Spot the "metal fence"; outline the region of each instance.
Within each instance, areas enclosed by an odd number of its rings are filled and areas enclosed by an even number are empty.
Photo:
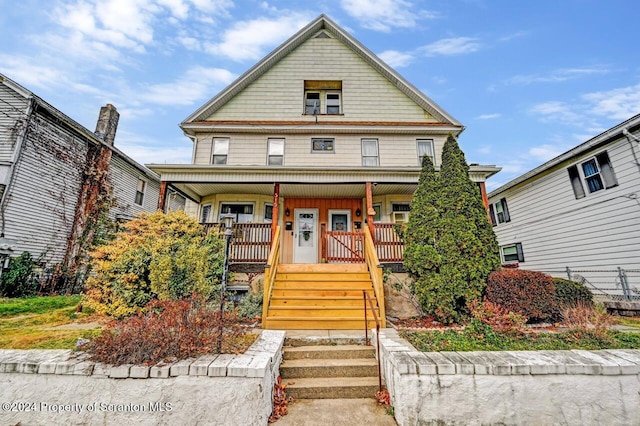
[[[618,267],[615,269],[583,269],[566,267],[565,269],[545,270],[539,271],[558,277],[565,277],[570,280],[578,282],[586,286],[595,296],[612,300],[635,301],[640,301],[640,269],[625,269]]]

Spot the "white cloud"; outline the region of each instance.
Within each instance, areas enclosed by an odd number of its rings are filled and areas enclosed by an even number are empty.
[[[378,55],[382,60],[392,67],[397,68],[404,67],[408,65],[412,62],[414,58],[413,54],[406,52],[401,52],[393,50],[390,50],[383,52]]]
[[[61,84],[62,81],[67,81],[66,75],[59,69],[49,64],[43,66],[41,61],[35,61],[31,58],[22,56],[6,55],[0,54],[0,62],[2,65],[2,73],[29,89],[33,87],[41,88],[54,87]]]
[[[341,6],[348,14],[357,20],[363,27],[377,31],[388,32],[393,28],[410,28],[415,27],[419,18],[430,19],[437,17],[435,13],[427,11],[415,11],[411,2],[403,0],[341,0]]]
[[[293,33],[307,24],[311,18],[307,14],[295,12],[273,19],[261,18],[248,21],[238,21],[222,35],[222,41],[217,44],[211,44],[205,48],[209,53],[226,56],[237,61],[258,59],[262,57],[266,48],[271,47],[283,41]]]
[[[475,118],[475,119],[480,120],[489,120],[498,118],[502,117],[500,113],[493,113],[491,114],[483,114],[476,117]]]
[[[636,114],[640,113],[640,84],[637,85],[609,90],[607,91],[595,92],[583,95],[582,99],[586,101],[590,104],[589,113],[600,116],[605,116],[612,119],[619,120],[625,120]]]
[[[189,70],[180,78],[172,82],[147,86],[143,88],[143,92],[138,97],[143,101],[161,105],[190,105],[201,99],[209,97],[211,93],[215,93],[231,82],[235,78],[232,73],[224,69],[212,68],[196,67]]]
[[[586,76],[610,74],[611,70],[608,66],[592,66],[594,67],[572,68],[566,68],[554,70],[546,74],[540,74],[518,75],[507,80],[507,84],[519,84],[526,85],[536,83],[547,83],[564,82],[564,81],[577,79]]]
[[[507,42],[517,38],[523,37],[529,35],[529,33],[530,32],[521,30],[511,34],[509,34],[500,38],[499,41],[503,42]]]
[[[582,115],[575,112],[574,111],[571,106],[564,102],[556,101],[551,101],[534,105],[529,111],[530,113],[538,116],[543,121],[554,121],[561,122],[565,124],[576,124],[581,121]]]
[[[442,39],[420,48],[420,50],[428,56],[449,56],[470,53],[477,51],[481,46],[481,45],[476,38],[464,37],[457,37],[455,38],[448,38]]]
[[[565,151],[565,150],[556,145],[542,144],[544,145],[534,146],[528,150],[528,154],[529,158],[533,158],[542,162],[545,162],[559,155]]]

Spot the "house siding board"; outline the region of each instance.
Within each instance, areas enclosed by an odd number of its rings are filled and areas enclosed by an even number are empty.
[[[114,195],[117,205],[110,210],[110,218],[123,217],[130,217],[142,212],[152,212],[157,210],[160,184],[158,180],[150,178],[120,157],[113,155],[110,167],[110,176],[114,189]],[[135,197],[139,178],[145,179],[146,183],[145,191],[142,206],[135,204]]]
[[[19,120],[26,118],[26,112],[29,100],[12,90],[4,84],[0,84],[0,162],[9,162],[13,160],[15,146],[17,137],[16,126]]]
[[[425,111],[341,42],[335,39],[319,39],[311,38],[283,59],[212,115],[208,120],[244,120],[251,116],[251,120],[298,119],[303,116],[304,80],[339,80],[343,82],[341,103],[344,115],[321,115],[318,119],[332,121],[367,120],[365,121],[436,122],[431,118],[425,118]],[[380,107],[382,99],[385,105]]]
[[[581,270],[615,270],[618,266],[627,269],[640,269],[640,258],[637,254],[640,249],[640,206],[637,201],[625,196],[637,192],[640,175],[637,166],[633,163],[629,143],[624,139],[619,139],[606,146],[588,151],[573,159],[564,163],[540,178],[529,181],[492,196],[490,200],[493,204],[503,197],[507,199],[512,222],[493,227],[500,245],[522,242],[526,261],[519,264],[521,268],[551,272],[556,276],[566,277],[565,268]],[[606,150],[608,154],[618,182],[618,186],[588,194],[584,198],[576,199],[568,176],[567,167],[581,162]],[[602,282],[607,285],[613,285],[615,274],[610,272],[584,272],[584,276],[591,282]]]
[[[6,228],[5,233],[6,238],[17,240],[17,254],[27,250],[35,259],[43,255],[47,263],[57,263],[62,260],[73,221],[81,183],[82,165],[86,159],[87,143],[77,139],[63,129],[42,116],[37,116],[25,140],[13,183],[8,189],[5,213]]]

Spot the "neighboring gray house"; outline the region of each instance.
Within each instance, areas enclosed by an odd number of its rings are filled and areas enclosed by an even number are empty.
[[[640,115],[636,115],[489,193],[490,210],[504,263],[518,263],[519,268],[548,272],[555,276],[568,277],[585,281],[595,294],[607,293],[634,297],[640,285]]]
[[[41,260],[43,267],[50,268],[62,264],[69,269],[82,251],[83,242],[97,204],[104,202],[112,187],[113,204],[109,208],[110,219],[126,220],[143,211],[157,210],[160,186],[157,174],[134,161],[113,145],[119,115],[112,104],[102,108],[95,132],[88,130],[19,84],[0,74],[0,256],[5,259],[28,251],[33,257]],[[185,198],[169,187],[168,208],[184,208]]]

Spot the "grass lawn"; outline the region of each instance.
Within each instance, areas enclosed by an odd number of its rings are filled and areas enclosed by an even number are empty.
[[[74,349],[78,337],[87,338],[98,333],[102,326],[96,322],[102,319],[95,315],[84,313],[76,314],[76,308],[82,296],[48,296],[14,299],[0,298],[0,349]]]
[[[599,337],[589,333],[583,333],[579,336],[566,332],[533,331],[517,335],[498,332],[488,327],[479,330],[459,329],[432,330],[422,331],[404,331],[399,333],[419,350],[427,352],[434,351],[490,351],[513,350],[557,350],[580,349],[590,350],[605,349],[618,349],[625,348],[640,349],[640,333],[609,330],[604,336]]]

